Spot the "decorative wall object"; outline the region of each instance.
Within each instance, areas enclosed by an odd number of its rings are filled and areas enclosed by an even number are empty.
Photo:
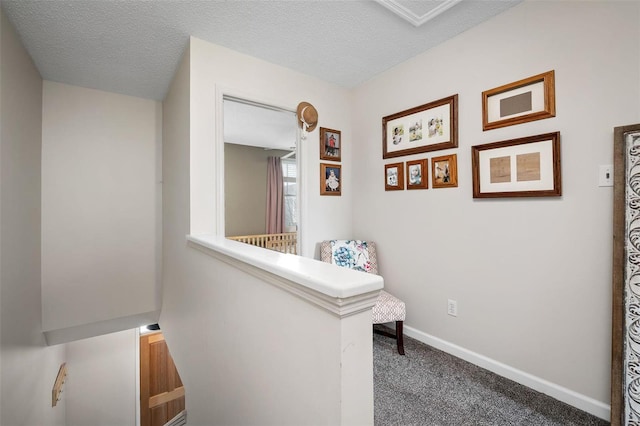
[[[341,161],[341,152],[342,144],[340,131],[326,128],[320,127],[320,160]]]
[[[458,147],[458,124],[457,119],[458,115],[457,106],[458,94],[435,101],[397,113],[382,118],[383,146],[383,158],[390,158],[450,148]]]
[[[301,127],[302,131],[301,139],[305,140],[308,132],[312,131],[316,128],[318,120],[318,113],[314,106],[308,102],[303,101],[298,104],[297,109],[297,113],[298,125]]]
[[[320,195],[332,195],[341,196],[342,183],[341,166],[342,165],[321,163],[320,182]]]
[[[406,165],[406,169],[407,181],[406,187],[408,190],[413,189],[428,189],[428,171],[427,167],[428,161],[427,159],[421,159],[419,160],[407,161]]]
[[[501,127],[554,117],[555,113],[555,80],[554,70],[537,75],[492,89],[482,92],[483,131]]]
[[[634,125],[615,127],[614,132],[614,188],[612,303],[612,352],[611,375],[611,426],[640,424],[640,192],[640,123]]]
[[[472,146],[473,198],[561,196],[560,132],[550,133],[476,146]]]
[[[385,190],[389,191],[392,190],[404,190],[404,163],[400,162],[400,163],[385,164]]]
[[[457,165],[457,154],[452,154],[438,157],[434,157],[431,159],[432,183],[433,188],[439,188],[456,187],[458,186]]]

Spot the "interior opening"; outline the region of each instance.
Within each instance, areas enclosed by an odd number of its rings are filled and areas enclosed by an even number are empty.
[[[299,195],[299,164],[297,152],[297,124],[294,111],[225,95],[223,99],[224,157],[224,235],[230,239],[288,253],[297,254],[300,228]]]

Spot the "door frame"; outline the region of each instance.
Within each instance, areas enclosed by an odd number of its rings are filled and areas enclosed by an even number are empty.
[[[258,97],[248,93],[216,84],[215,94],[216,110],[215,122],[216,126],[215,150],[216,182],[215,186],[217,195],[216,202],[216,235],[225,237],[225,163],[224,150],[225,146],[224,135],[224,98],[234,99],[280,111],[292,113],[293,120],[291,124],[296,126],[296,147],[297,185],[298,191],[296,199],[297,209],[297,236],[298,254],[303,255],[303,236],[301,230],[306,222],[305,210],[305,186],[304,156],[301,144],[301,133],[296,121],[296,107],[285,106],[279,102]]]

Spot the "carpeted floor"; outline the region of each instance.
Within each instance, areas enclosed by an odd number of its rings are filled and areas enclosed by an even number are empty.
[[[531,426],[576,426],[609,425],[607,422],[524,386],[405,336],[405,357],[397,354],[395,340],[374,333],[374,409],[376,426],[472,426],[526,425]]]

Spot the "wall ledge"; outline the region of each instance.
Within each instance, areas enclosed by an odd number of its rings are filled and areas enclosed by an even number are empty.
[[[87,324],[82,324],[66,328],[47,330],[43,330],[47,344],[50,346],[79,340],[83,339],[136,328],[145,325],[157,323],[160,314],[160,310],[156,310],[122,317],[110,319]]]
[[[341,268],[316,260],[290,254],[286,254],[230,240],[223,237],[207,235],[203,236],[187,235],[189,246],[248,273],[320,307],[340,317],[346,317],[372,308],[383,285],[382,276]]]

